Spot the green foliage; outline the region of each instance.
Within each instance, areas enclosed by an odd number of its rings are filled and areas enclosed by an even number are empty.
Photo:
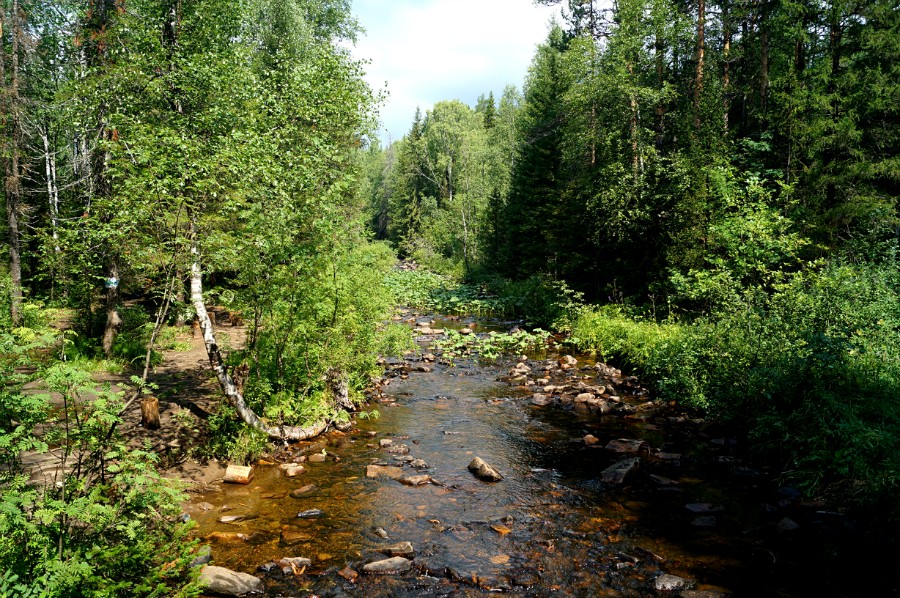
[[[180,484],[164,478],[155,470],[156,454],[126,448],[115,433],[122,395],[92,381],[90,373],[69,362],[43,364],[33,358],[37,350],[46,346],[52,337],[28,343],[4,334],[0,400],[0,454],[5,465],[0,476],[0,568],[4,572],[0,584],[6,595],[45,596],[192,596],[200,593],[189,565],[196,543],[187,538],[191,527],[178,521],[183,493]],[[19,460],[23,451],[35,452],[47,461],[42,469],[59,473],[38,483],[29,483],[29,473]],[[14,373],[14,367],[25,365],[38,370],[32,377],[44,381],[48,395],[22,390],[26,377]]]
[[[433,347],[441,353],[442,358],[452,362],[457,358],[475,356],[492,361],[503,355],[520,355],[524,353],[540,352],[545,349],[550,333],[538,328],[530,332],[524,330],[508,333],[499,333],[492,331],[483,336],[467,335],[451,330],[445,332],[446,337],[433,341]]]
[[[120,312],[123,323],[120,331],[113,344],[112,355],[129,363],[141,362],[145,357],[147,348],[154,326],[150,316],[142,306],[136,305],[124,308]],[[162,360],[162,354],[154,349],[151,355],[151,366],[159,365]]]
[[[213,457],[235,463],[249,464],[259,459],[269,448],[268,438],[263,434],[243,424],[232,407],[224,403],[220,403],[214,412],[209,417],[206,422],[209,435],[207,442],[198,450],[203,457]]]
[[[900,478],[900,403],[896,402],[900,392],[900,281],[895,268],[839,263],[799,271],[768,294],[759,289],[746,289],[732,305],[721,305],[715,315],[688,325],[637,320],[616,309],[585,308],[578,314],[570,339],[578,348],[597,351],[606,358],[615,358],[645,374],[662,398],[698,407],[747,427],[757,451],[790,465],[784,474],[810,487],[819,489],[837,484],[860,501],[890,500]],[[894,502],[892,517],[900,517]]]
[[[581,302],[582,294],[572,290],[565,283],[546,276],[535,276],[519,281],[511,281],[495,275],[482,276],[476,283],[456,283],[450,278],[423,269],[415,270],[394,270],[387,275],[386,282],[397,303],[418,309],[449,315],[475,315],[480,316],[522,318],[532,325],[554,326],[560,329],[566,329],[566,316]]]

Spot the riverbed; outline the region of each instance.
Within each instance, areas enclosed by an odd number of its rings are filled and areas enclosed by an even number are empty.
[[[283,449],[276,462],[257,464],[250,485],[216,484],[195,495],[186,510],[198,522],[197,535],[209,540],[215,565],[261,576],[270,595],[369,596],[473,596],[491,592],[528,596],[776,596],[848,595],[848,586],[831,566],[829,546],[853,525],[845,516],[779,483],[764,466],[757,468],[725,428],[655,401],[638,380],[587,356],[550,352],[496,360],[454,359],[452,364],[423,358],[434,335],[421,335],[422,353],[389,363],[387,376],[354,428]],[[365,564],[389,558],[387,548],[406,542],[413,548],[409,570],[388,574],[365,574]],[[502,474],[501,481],[480,480],[466,467],[478,456]],[[476,324],[410,314],[436,328]],[[285,557],[305,557],[302,567],[272,564]],[[480,334],[509,324],[483,321],[475,326]],[[625,475],[609,474],[618,465]]]

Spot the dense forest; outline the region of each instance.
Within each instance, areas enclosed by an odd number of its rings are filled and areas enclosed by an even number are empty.
[[[337,403],[354,401],[372,373],[386,335],[374,326],[389,313],[391,298],[379,281],[394,259],[386,246],[367,243],[355,181],[357,154],[372,123],[373,96],[344,46],[359,30],[346,1],[88,0],[74,2],[14,0],[2,3],[2,137],[9,257],[3,278],[3,386],[0,413],[3,470],[0,557],[0,594],[9,595],[18,582],[43,590],[39,595],[162,595],[187,583],[192,545],[179,530],[177,490],[153,471],[153,454],[126,451],[117,439],[117,419],[134,400],[153,389],[147,374],[177,326],[196,317],[214,367],[230,400],[209,423],[225,454],[235,446],[264,443],[267,437],[302,438],[348,418]],[[245,320],[250,330],[244,352],[230,351],[226,365],[204,304],[217,305]],[[22,452],[35,450],[56,457],[67,476],[46,488],[29,485]],[[134,390],[116,394],[92,381],[91,371],[133,363]],[[22,384],[37,379],[47,394],[21,393]]]
[[[895,1],[619,0],[612,7],[589,0],[569,0],[535,54],[525,83],[482,96],[474,107],[449,99],[414,115],[408,135],[383,148],[376,139],[378,99],[347,49],[361,31],[346,0],[5,0],[0,5],[0,151],[5,177],[7,267],[0,278],[0,596],[196,595],[196,544],[178,515],[182,489],[157,473],[155,453],[124,446],[117,429],[123,412],[154,391],[152,372],[163,350],[195,322],[224,398],[209,421],[207,455],[247,462],[270,442],[308,439],[331,425],[343,429],[379,367],[378,357],[411,348],[409,329],[386,323],[399,296],[385,279],[399,256],[467,284],[475,296],[500,298],[504,314],[564,334],[570,348],[594,353],[644,377],[655,396],[727,422],[751,439],[754,453],[810,493],[873,509],[893,526],[900,518],[895,496],[900,477],[900,285],[897,266],[900,231],[900,7]],[[207,305],[247,327],[247,342],[238,350],[216,335]],[[54,458],[63,475],[52,484],[30,484],[25,455],[37,453]],[[97,376],[117,369],[130,375],[131,388],[116,393]]]
[[[845,499],[881,500],[895,514],[900,452],[900,310],[897,266],[900,123],[900,11],[896,2],[688,2],[620,0],[610,8],[590,0],[565,3],[565,22],[555,25],[535,55],[522,93],[509,86],[498,100],[489,92],[473,108],[451,99],[415,116],[407,136],[386,148],[370,148],[366,165],[372,228],[405,256],[502,293],[517,294],[520,315],[537,324],[569,332],[571,344],[615,360],[648,376],[659,396],[722,417],[748,432],[760,457],[780,464],[788,477]]]

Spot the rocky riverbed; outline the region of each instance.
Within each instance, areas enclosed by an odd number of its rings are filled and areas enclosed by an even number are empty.
[[[509,324],[438,318],[407,312],[401,317],[418,331],[422,354],[386,363],[387,375],[372,391],[367,412],[378,411],[348,433],[332,432],[311,442],[285,447],[273,460],[257,463],[249,485],[212,483],[198,490],[185,510],[199,525],[197,534],[209,544],[214,565],[251,576],[241,578],[246,585],[219,592],[264,591],[270,595],[368,596],[477,595],[492,591],[527,596],[597,596],[850,595],[865,584],[848,582],[834,567],[828,547],[853,533],[853,520],[776,482],[767,470],[748,461],[740,441],[718,425],[656,401],[637,379],[587,356],[552,353],[514,356],[488,363],[457,359],[451,366],[428,344],[450,326],[477,335]],[[228,575],[209,567],[204,575]]]

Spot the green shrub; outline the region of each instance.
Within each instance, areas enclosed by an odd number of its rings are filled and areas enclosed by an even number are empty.
[[[124,596],[198,595],[196,572],[189,567],[196,544],[187,537],[192,526],[179,522],[180,504],[186,497],[178,483],[161,477],[155,468],[156,454],[127,449],[116,434],[123,393],[113,393],[108,386],[95,384],[90,373],[71,362],[51,362],[48,366],[32,357],[56,339],[51,336],[27,341],[5,334],[0,336],[0,453],[4,466],[0,471],[0,566],[2,595],[55,597],[72,596]],[[56,462],[62,473],[45,485],[31,483],[20,459],[23,451],[39,453]],[[49,394],[26,393],[21,390],[27,378],[15,371],[22,366],[38,369],[32,377],[44,380]]]
[[[154,326],[150,316],[143,307],[137,305],[121,308],[120,313],[123,322],[119,333],[116,337],[112,347],[112,355],[129,363],[141,361],[145,358],[147,348]],[[162,362],[162,354],[154,349],[151,355],[151,366],[155,366]]]
[[[760,289],[745,290],[737,299],[713,315],[688,324],[636,320],[615,308],[586,308],[577,313],[570,340],[580,349],[591,350],[641,371],[662,398],[705,409],[746,429],[758,452],[787,465],[786,475],[812,489],[832,486],[851,488],[864,502],[893,495],[900,479],[900,282],[895,268],[836,263],[799,272],[767,293]],[[900,517],[900,508],[893,504],[893,517]]]

